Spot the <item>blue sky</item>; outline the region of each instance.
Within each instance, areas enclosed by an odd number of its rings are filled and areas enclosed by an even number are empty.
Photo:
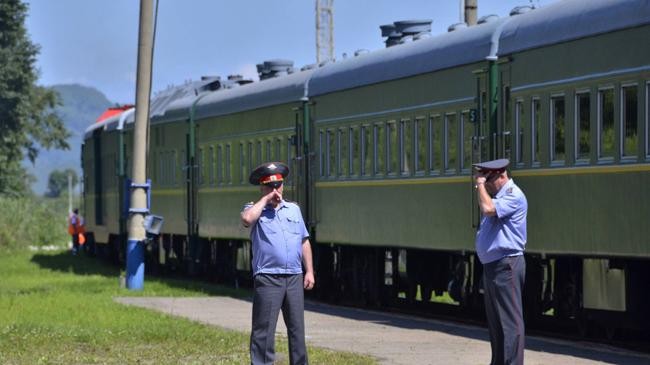
[[[183,0],[160,0],[154,56],[153,92],[206,75],[242,74],[250,78],[256,76],[255,64],[273,58],[292,59],[297,68],[316,61],[315,30],[315,0]],[[30,7],[27,23],[27,29],[33,41],[42,47],[37,66],[40,71],[39,83],[45,86],[66,83],[77,83],[98,88],[113,102],[125,103],[134,101],[139,7],[139,0],[26,0]],[[341,58],[343,53],[352,54],[359,49],[375,50],[384,47],[379,25],[407,19],[433,19],[432,34],[445,33],[448,26],[459,21],[459,1],[452,0],[334,0],[334,34],[336,58]],[[558,0],[478,0],[478,17],[494,13],[504,18],[514,6],[532,4],[539,7]]]

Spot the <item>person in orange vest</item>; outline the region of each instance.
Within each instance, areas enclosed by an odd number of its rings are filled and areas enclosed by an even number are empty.
[[[80,252],[81,246],[85,243],[84,228],[84,223],[83,218],[78,215],[78,209],[75,208],[70,216],[68,220],[68,233],[71,235],[73,244],[72,254],[75,255]]]

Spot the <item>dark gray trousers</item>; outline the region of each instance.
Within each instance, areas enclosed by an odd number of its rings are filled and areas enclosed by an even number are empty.
[[[282,310],[283,318],[287,326],[290,360],[290,365],[304,365],[308,364],[304,330],[304,304],[303,275],[285,275],[259,274],[254,277],[254,291],[252,317],[252,328],[250,342],[251,365],[272,365],[275,359],[275,333],[279,311]]]
[[[525,275],[525,258],[521,256],[505,257],[499,260],[483,265],[484,299],[492,352],[491,365],[512,364],[520,365],[524,363],[524,349],[525,341],[524,324],[522,308],[522,291]]]

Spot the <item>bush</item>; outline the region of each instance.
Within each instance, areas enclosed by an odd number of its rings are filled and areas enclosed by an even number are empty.
[[[48,199],[33,197],[10,198],[6,197],[0,197],[0,218],[0,247],[20,249],[30,246],[45,246],[52,245],[64,247],[70,239],[67,233],[67,210],[65,199]]]

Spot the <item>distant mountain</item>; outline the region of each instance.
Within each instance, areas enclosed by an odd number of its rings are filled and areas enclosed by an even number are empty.
[[[105,109],[113,105],[104,94],[94,88],[75,84],[68,84],[64,85],[56,85],[49,87],[58,92],[63,105],[56,108],[56,112],[63,121],[67,128],[72,134],[68,141],[71,149],[66,151],[41,149],[35,164],[26,163],[29,172],[38,179],[31,188],[37,194],[42,195],[47,189],[47,182],[50,172],[54,170],[63,170],[67,168],[72,168],[81,176],[81,164],[80,160],[81,146],[85,129],[97,119]]]

